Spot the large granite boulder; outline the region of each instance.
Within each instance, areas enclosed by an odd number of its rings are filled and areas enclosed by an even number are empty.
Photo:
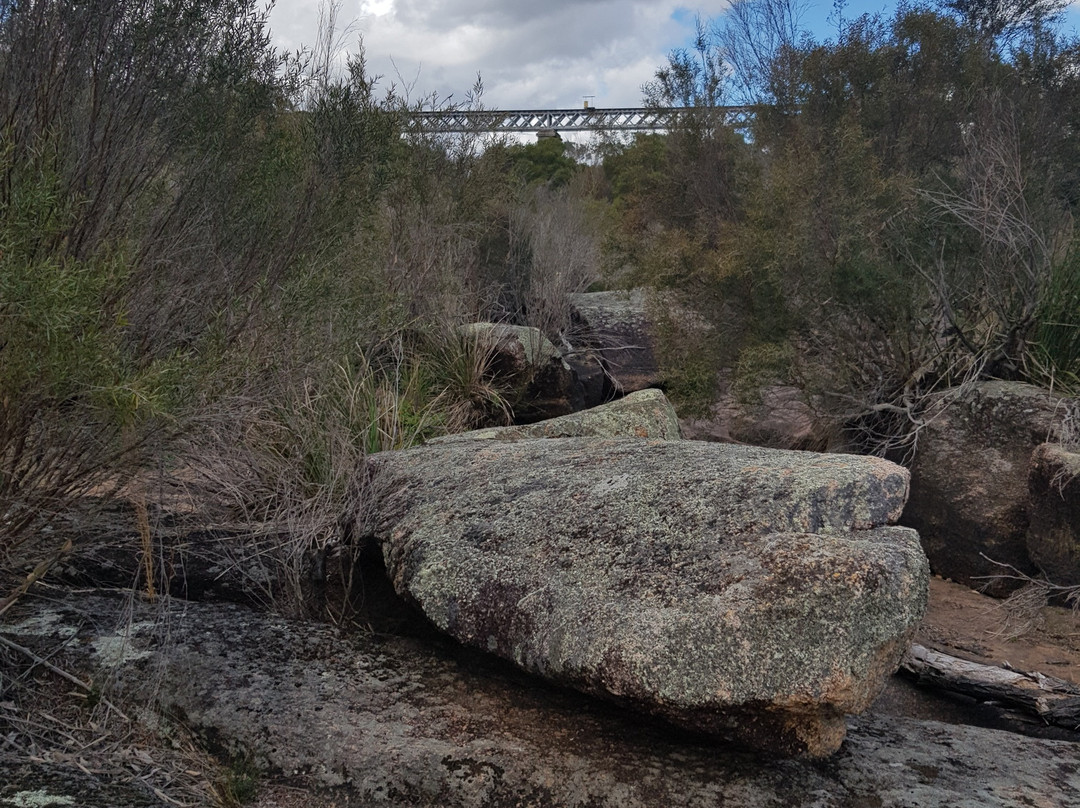
[[[1038,740],[1000,731],[882,715],[875,706],[870,715],[850,720],[847,741],[828,763],[777,759],[723,746],[649,722],[593,699],[547,685],[495,661],[448,644],[362,632],[349,634],[324,624],[284,620],[240,606],[172,601],[156,605],[84,592],[19,604],[0,631],[81,677],[113,682],[109,697],[126,706],[126,695],[152,704],[198,731],[214,748],[259,766],[260,801],[281,779],[289,787],[287,805],[470,808],[656,808],[662,806],[773,808],[780,805],[849,808],[856,806],[972,806],[1004,808],[1080,805],[1080,744],[1062,740]],[[37,788],[34,770],[21,776],[20,769],[56,766],[40,762],[11,768],[0,754],[0,801]],[[67,751],[61,758],[71,776],[65,791],[62,780],[49,794],[71,796],[73,805],[158,805],[148,794],[142,802],[83,802],[71,784],[81,777],[78,755]],[[131,652],[107,672],[93,670],[101,648],[114,647],[126,637]],[[333,789],[325,802],[301,786]]]
[[[505,441],[544,438],[571,437],[633,437],[672,440],[681,438],[678,418],[671,404],[661,390],[649,389],[632,393],[625,397],[590,409],[527,425],[486,428],[432,439],[428,444],[434,444],[472,440],[498,440]]]
[[[1050,581],[1061,586],[1080,586],[1080,452],[1055,444],[1041,444],[1033,453],[1029,479],[1028,509],[1030,521],[1026,538],[1026,545],[1031,557]]]
[[[911,469],[911,495],[901,523],[918,530],[933,572],[997,596],[1005,596],[1022,583],[1004,576],[1012,575],[1006,564],[1028,575],[1036,571],[1027,550],[1028,510],[1028,472],[1033,452],[1038,445],[1057,438],[1065,412],[1060,398],[1032,385],[995,381],[975,384],[941,393],[923,415],[926,424],[919,434],[917,450]]]
[[[885,527],[898,518],[907,494],[907,471],[876,458],[789,452],[695,442],[564,438],[540,441],[451,443],[373,457],[378,490],[375,527],[396,591],[419,606],[436,626],[459,640],[513,661],[531,673],[662,716],[678,724],[784,754],[827,755],[844,739],[844,714],[864,711],[895,667],[926,605],[927,565],[914,531]]]

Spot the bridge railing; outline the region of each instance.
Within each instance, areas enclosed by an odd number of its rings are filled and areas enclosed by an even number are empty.
[[[407,120],[407,125],[431,132],[455,133],[483,131],[497,133],[523,133],[547,131],[651,131],[669,129],[675,119],[692,111],[685,108],[584,108],[564,110],[442,110],[412,113]],[[745,125],[752,114],[752,108],[744,106],[723,106],[710,109],[723,115],[727,122],[737,126]]]

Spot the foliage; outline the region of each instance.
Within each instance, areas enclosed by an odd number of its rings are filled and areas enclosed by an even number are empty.
[[[794,0],[733,0],[723,18],[712,25],[710,33],[730,68],[729,82],[732,94],[742,104],[790,103],[793,87],[790,69],[795,62],[790,58],[806,34],[800,22],[804,12],[803,4]]]
[[[726,71],[723,52],[717,45],[714,37],[701,17],[697,16],[695,20],[695,36],[692,50],[676,49],[669,54],[668,64],[657,70],[654,79],[644,85],[643,89],[646,105],[663,108],[675,107],[699,110],[717,106],[721,103]]]
[[[250,380],[248,390],[222,398],[199,417],[178,445],[191,478],[187,488],[200,505],[196,523],[230,525],[237,535],[237,554],[259,554],[272,577],[250,581],[278,610],[346,620],[350,615],[353,575],[367,530],[368,510],[373,489],[365,470],[365,458],[371,453],[410,447],[436,435],[507,422],[511,415],[502,391],[490,381],[492,354],[481,341],[457,329],[403,329],[363,348],[358,343],[340,364],[307,367],[303,376],[277,375]],[[328,559],[337,559],[336,599],[327,597]],[[313,574],[321,585],[313,588]]]
[[[502,282],[510,320],[536,327],[554,340],[565,339],[572,327],[568,302],[571,295],[585,291],[598,277],[597,227],[593,215],[575,188],[554,188],[542,186],[524,190],[516,204],[511,206],[508,219],[509,242],[505,278]]]
[[[1055,21],[1067,6],[1067,0],[940,0],[941,8],[955,15],[967,26],[989,42],[1008,42],[1021,34]]]
[[[759,101],[745,141],[725,126],[695,127],[691,115],[664,136],[648,136],[606,156],[604,167],[622,231],[607,254],[623,280],[677,289],[711,321],[731,366],[761,367],[760,346],[787,357],[785,375],[797,379],[848,433],[855,447],[873,451],[904,450],[918,431],[922,401],[933,391],[980,377],[1070,380],[1075,370],[1072,305],[1076,292],[1072,220],[1077,202],[1077,46],[1047,26],[1051,5],[1017,21],[1016,35],[988,47],[986,27],[969,16],[949,16],[921,6],[902,7],[890,18],[867,16],[839,21],[836,39],[819,44],[800,34],[798,6],[769,0],[735,3],[724,18],[699,28],[699,50],[722,53],[733,71],[727,79],[733,97]],[[696,80],[684,54],[674,54],[645,93],[650,104],[659,93],[672,104]]]
[[[1032,340],[1034,347],[1030,357],[1031,367],[1029,372],[1034,380],[1052,387],[1062,388],[1073,395],[1080,394],[1080,256],[1077,252],[1077,245],[1072,244],[1066,257],[1053,265],[1052,276],[1035,317],[1035,325]]]
[[[366,454],[513,417],[481,345],[462,336],[458,324],[475,319],[510,319],[557,332],[568,323],[566,296],[594,279],[595,237],[581,194],[570,191],[579,169],[553,142],[523,147],[483,144],[473,134],[450,140],[400,128],[415,107],[367,73],[362,54],[347,57],[339,74],[331,11],[316,51],[282,55],[271,46],[264,14],[252,0],[125,0],[67,5],[52,0],[0,1],[0,544],[6,563],[39,526],[75,511],[88,495],[133,497],[143,533],[150,473],[193,480],[203,508],[190,517],[234,527],[257,543],[277,536],[280,577],[270,588],[283,609],[299,610],[310,591],[310,566],[330,549],[350,555],[346,524],[362,519],[365,492],[356,477]],[[143,551],[152,570],[154,541],[146,534]],[[479,105],[480,84],[467,103]]]
[[[220,804],[226,808],[235,808],[252,803],[257,799],[260,773],[254,761],[248,757],[237,757],[222,772],[215,789]]]
[[[369,492],[358,481],[367,454],[513,417],[509,401],[491,378],[489,355],[458,326],[479,319],[537,326],[555,343],[573,338],[568,297],[597,283],[661,287],[706,323],[659,317],[673,393],[685,407],[706,409],[720,365],[734,369],[739,388],[778,378],[799,382],[863,450],[885,451],[911,445],[927,394],[970,379],[996,377],[1074,384],[1078,376],[1077,247],[1071,221],[1080,198],[1079,45],[1052,29],[1053,3],[984,12],[902,7],[892,16],[840,20],[834,40],[814,43],[799,28],[799,5],[783,0],[738,0],[722,21],[700,21],[692,48],[674,53],[645,89],[647,104],[675,110],[667,131],[604,147],[602,166],[579,166],[556,138],[522,146],[401,129],[417,107],[367,73],[362,54],[346,57],[340,74],[329,28],[314,53],[283,55],[271,47],[263,13],[249,0],[126,0],[77,4],[0,2],[0,543],[13,550],[39,521],[62,513],[87,492],[115,491],[153,466],[198,476],[208,520],[244,526],[248,536],[278,543],[276,597],[301,609],[312,565],[329,553],[351,559]],[[752,122],[738,131],[715,106],[731,97],[756,104]],[[479,82],[465,103],[482,110]]]
[[[570,181],[578,167],[577,163],[566,155],[566,146],[560,137],[540,138],[535,144],[524,144],[511,146],[507,150],[514,171],[519,174],[526,183],[545,183],[552,187],[564,186]]]

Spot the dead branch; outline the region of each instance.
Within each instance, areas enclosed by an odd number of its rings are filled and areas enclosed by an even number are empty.
[[[1003,702],[1039,716],[1048,723],[1072,729],[1080,729],[1080,687],[1072,683],[1036,672],[1024,672],[972,662],[928,649],[920,645],[912,645],[901,661],[900,669],[916,678],[919,683],[960,693],[985,701]]]

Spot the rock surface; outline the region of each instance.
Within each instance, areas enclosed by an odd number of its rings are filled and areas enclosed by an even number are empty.
[[[971,385],[965,392],[952,390],[942,393],[924,415],[927,424],[919,435],[918,450],[912,466],[911,495],[901,523],[918,530],[933,572],[999,596],[1006,595],[1020,584],[998,577],[1009,570],[992,562],[1010,565],[1027,574],[1036,572],[1025,543],[1028,526],[1028,471],[1033,450],[1041,443],[1055,439],[1067,410],[1059,398],[1031,385],[1007,382],[986,382]]]
[[[20,808],[151,808],[165,808],[174,804],[158,798],[142,783],[126,783],[114,775],[110,777],[79,769],[75,766],[43,761],[34,762],[7,760],[0,752],[0,806]]]
[[[688,439],[742,443],[773,448],[821,451],[827,449],[833,450],[833,432],[811,406],[804,391],[788,385],[769,385],[755,391],[749,396],[739,396],[733,388],[730,371],[721,371],[717,377],[716,399],[705,416],[689,417],[679,420],[683,435]]]
[[[379,455],[373,459],[382,495],[377,506],[376,533],[397,592],[417,604],[437,627],[463,642],[504,657],[541,676],[654,713],[682,725],[785,754],[826,755],[836,750],[844,735],[844,714],[864,711],[894,668],[926,604],[927,564],[913,531],[883,527],[898,518],[907,493],[907,472],[876,458],[789,452],[686,441],[563,439],[539,441],[453,443]]]
[[[1028,508],[1030,522],[1027,533],[1027,548],[1031,557],[1050,581],[1061,586],[1080,586],[1080,453],[1056,444],[1042,444],[1033,453],[1029,479],[1029,495]]]
[[[582,409],[592,408],[611,400],[615,392],[599,354],[587,348],[571,350],[564,353],[564,360],[574,373],[577,387],[580,391],[580,403]]]
[[[663,380],[656,353],[654,325],[647,308],[647,289],[585,293],[570,296],[574,318],[583,334],[584,343],[599,355],[608,373],[616,394],[624,394],[660,385]]]
[[[625,397],[587,410],[529,425],[487,428],[433,439],[428,444],[435,444],[473,440],[496,440],[507,441],[540,438],[577,437],[633,437],[671,440],[680,439],[679,421],[673,407],[661,391],[650,389],[636,392]]]
[[[461,808],[656,808],[660,806],[770,808],[781,805],[850,808],[857,806],[991,808],[1080,805],[1080,743],[1031,739],[993,730],[871,715],[852,720],[844,747],[828,761],[776,760],[721,745],[629,716],[616,708],[568,691],[547,687],[496,660],[471,656],[460,648],[368,634],[347,635],[325,625],[288,622],[233,605],[173,604],[160,613],[136,603],[134,624],[168,626],[169,644],[158,645],[161,632],[143,628],[131,633],[136,652],[114,674],[120,690],[142,694],[150,682],[162,709],[184,717],[218,748],[251,755],[268,773],[290,775],[292,782],[333,788],[343,804]],[[68,643],[55,661],[75,665],[74,656],[91,654],[94,623],[115,627],[127,610],[126,598],[71,593],[61,600],[33,605],[39,643]],[[22,632],[20,642],[47,650]],[[11,623],[26,619],[26,603]]]

